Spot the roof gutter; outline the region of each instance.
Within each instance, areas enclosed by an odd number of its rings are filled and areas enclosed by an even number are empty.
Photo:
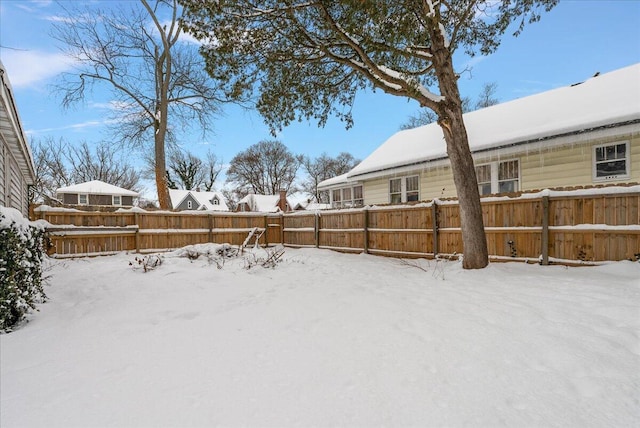
[[[640,124],[640,118],[626,121],[590,128],[573,131],[555,135],[522,141],[483,148],[472,152],[472,154],[477,154],[534,143],[539,143],[551,140],[563,138],[616,128],[626,126]],[[401,168],[405,169],[411,167],[449,159],[447,154],[442,156],[418,161],[374,170],[356,174],[348,174],[347,179],[361,179],[366,176],[387,171],[395,170]]]

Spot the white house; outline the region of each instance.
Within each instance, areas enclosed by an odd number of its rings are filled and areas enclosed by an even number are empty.
[[[0,60],[0,206],[13,208],[19,210],[26,218],[28,214],[28,187],[34,184],[36,179],[30,149],[23,130],[14,97],[12,88],[6,70]]]
[[[259,195],[251,193],[242,198],[237,205],[236,212],[261,212],[266,213],[285,212],[292,211],[293,207],[286,197],[286,193],[283,189],[278,195]]]
[[[583,82],[464,114],[464,119],[474,160],[481,195],[570,186],[588,186],[611,183],[640,183],[640,63],[605,74],[597,74]],[[329,191],[333,206],[355,206],[365,204],[400,203],[444,197],[454,197],[456,193],[442,130],[434,123],[396,133],[348,173],[322,182],[318,189]]]
[[[126,189],[99,180],[98,179],[74,185],[58,188],[56,191],[56,198],[66,205],[70,205],[100,207],[130,207],[134,205],[134,200],[139,197],[139,193]]]
[[[194,210],[225,211],[229,211],[226,201],[222,193],[214,191],[208,192],[204,191],[188,190],[170,189],[169,192],[173,209],[182,211],[189,210]]]

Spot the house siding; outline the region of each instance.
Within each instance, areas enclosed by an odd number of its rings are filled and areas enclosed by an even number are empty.
[[[25,214],[26,198],[24,197],[22,177],[17,163],[11,162],[9,165],[9,201],[8,206],[17,210]]]
[[[596,139],[564,146],[543,148],[539,150],[523,150],[523,152],[506,155],[501,155],[499,150],[486,154],[481,153],[473,156],[477,165],[501,160],[518,159],[520,163],[520,190],[532,190],[572,186],[582,186],[613,183],[618,184],[640,182],[640,135],[635,134]],[[420,174],[420,200],[430,200],[436,198],[454,197],[457,195],[450,165],[441,165],[433,168],[395,174],[363,181],[365,205],[389,203],[388,187],[390,178]],[[630,177],[625,179],[598,181],[593,181],[593,146],[624,141],[630,142]]]
[[[0,189],[0,206],[6,206],[7,188],[6,184],[7,180],[6,171],[6,164],[8,163],[7,158],[7,154],[8,149],[4,146],[4,142],[0,147],[0,178],[1,182]]]
[[[184,210],[197,210],[199,206],[199,204],[197,200],[190,194],[188,194],[185,198],[175,209],[182,211]],[[188,207],[188,201],[192,201],[192,208],[190,209]]]
[[[27,183],[22,175],[17,163],[11,154],[10,150],[3,144],[0,151],[0,206],[13,208],[21,212],[24,216],[28,216],[28,188]]]

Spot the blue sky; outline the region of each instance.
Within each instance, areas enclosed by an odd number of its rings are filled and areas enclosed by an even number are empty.
[[[485,82],[496,82],[498,86],[497,98],[502,102],[582,81],[597,72],[603,73],[640,62],[640,0],[563,0],[552,11],[543,15],[541,21],[527,27],[518,38],[506,34],[497,52],[487,57],[468,58],[457,55],[454,64],[458,70],[466,69],[459,82],[461,94],[475,99]],[[83,105],[64,111],[57,96],[51,93],[51,86],[59,73],[68,69],[69,64],[49,35],[50,26],[60,14],[59,6],[50,0],[0,0],[0,55],[12,83],[24,129],[30,138],[61,137],[72,143],[110,140],[105,125],[109,97],[104,93],[97,92]],[[294,153],[316,156],[324,152],[334,155],[346,150],[362,160],[394,133],[408,116],[417,112],[417,103],[382,93],[369,91],[358,94],[354,108],[355,126],[347,131],[339,120],[332,120],[322,129],[314,123],[299,123],[284,129],[277,137]],[[183,145],[197,155],[211,150],[226,162],[240,151],[259,141],[272,138],[258,114],[227,104],[223,116],[216,119],[214,132],[204,138],[196,131]]]

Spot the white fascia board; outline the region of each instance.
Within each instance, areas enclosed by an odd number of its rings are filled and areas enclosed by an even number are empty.
[[[571,145],[587,143],[601,139],[618,137],[623,138],[630,135],[640,135],[640,123],[634,123],[608,128],[602,128],[590,131],[555,137],[534,142],[516,143],[506,146],[488,148],[472,152],[474,160],[480,158],[503,157]],[[358,180],[366,180],[418,172],[451,165],[448,157],[440,157],[432,159],[420,161],[416,163],[369,172],[355,176],[350,176],[349,179]],[[346,183],[335,187],[344,187]],[[322,190],[331,189],[328,187]]]

